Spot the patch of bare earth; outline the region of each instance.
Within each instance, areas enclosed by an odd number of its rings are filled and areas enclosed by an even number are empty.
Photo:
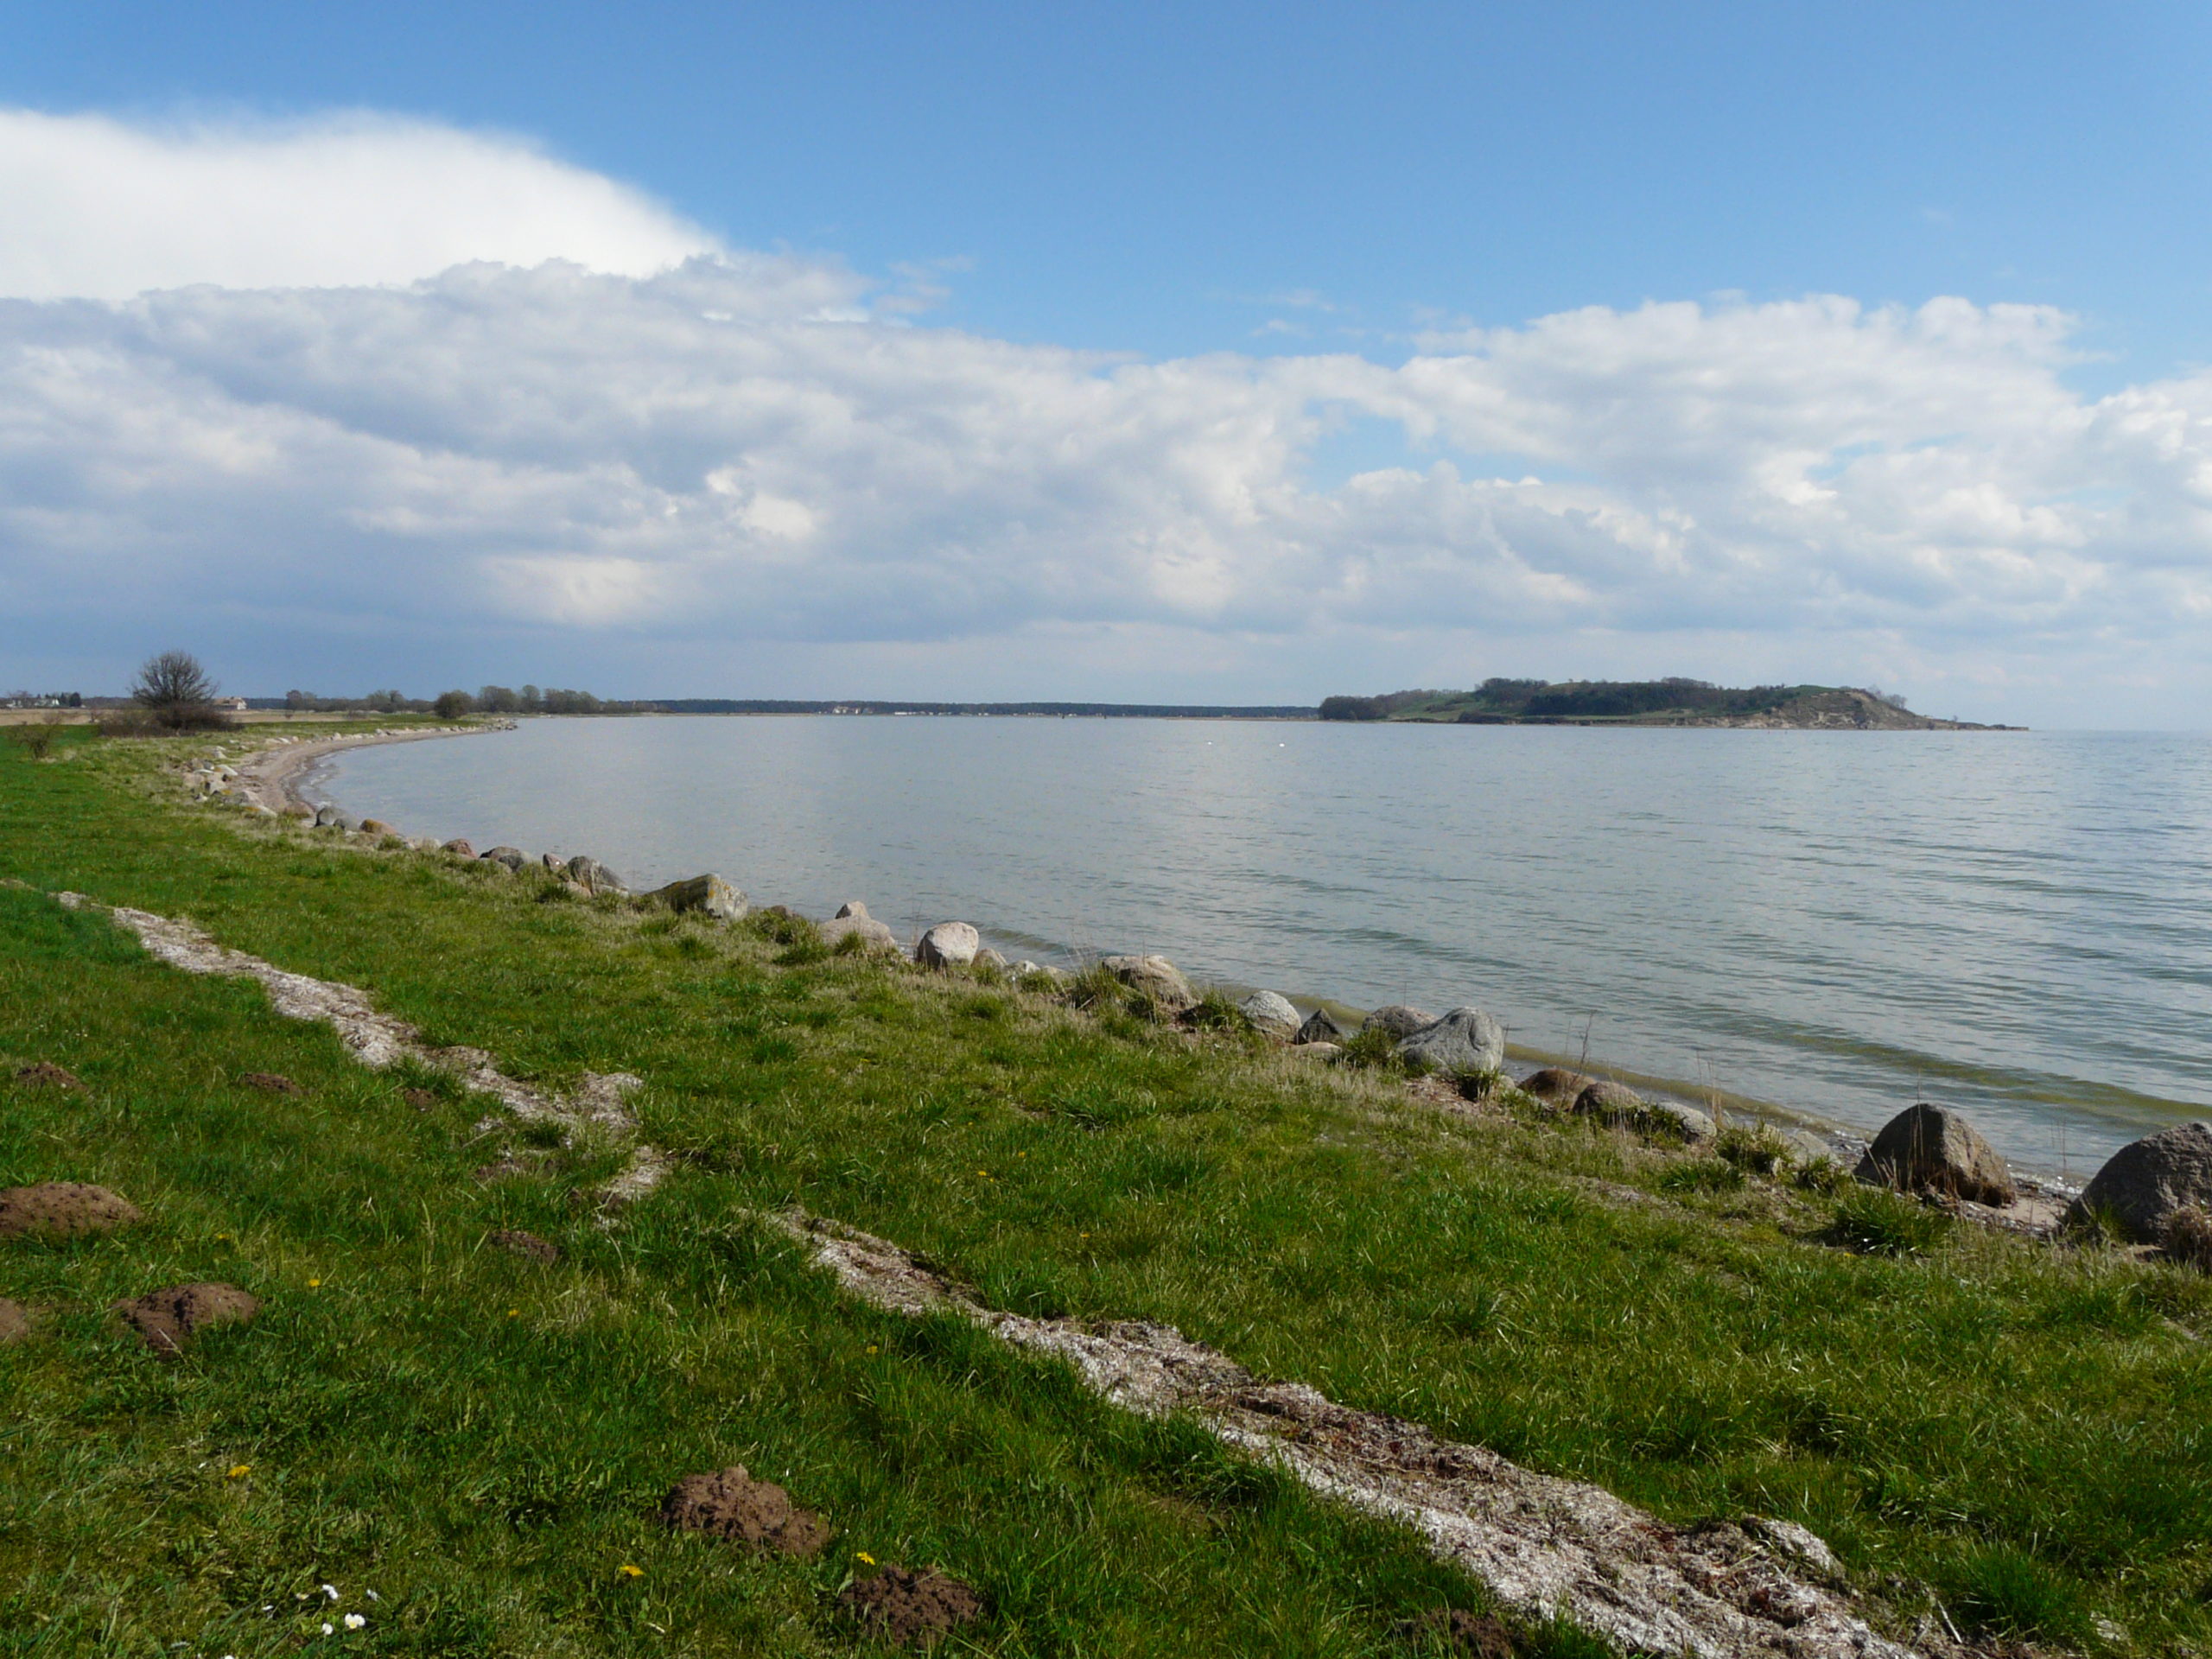
[[[686,1476],[663,1500],[662,1520],[673,1529],[701,1532],[752,1548],[804,1558],[817,1556],[828,1541],[830,1529],[819,1515],[794,1504],[784,1488],[753,1478],[741,1465],[718,1471]]]
[[[56,1239],[108,1233],[142,1219],[140,1211],[128,1201],[104,1186],[73,1182],[52,1182],[0,1190],[0,1239],[26,1236]]]
[[[117,1304],[110,1311],[158,1354],[174,1357],[198,1332],[209,1327],[251,1321],[259,1313],[260,1301],[245,1291],[227,1284],[202,1282],[175,1286]]]
[[[1441,1652],[1470,1659],[1514,1659],[1516,1647],[1511,1632],[1503,1622],[1493,1617],[1476,1614],[1464,1609],[1439,1609],[1395,1625],[1392,1633],[1401,1641],[1429,1652]]]
[[[971,1586],[928,1568],[918,1571],[887,1564],[871,1578],[852,1583],[841,1594],[838,1600],[872,1633],[898,1647],[928,1648],[982,1616],[983,1600]]]
[[[1739,1656],[1784,1656],[1791,1659],[1905,1659],[1915,1651],[1876,1633],[1842,1594],[1835,1561],[1821,1539],[1791,1522],[1763,1519],[1691,1529],[1674,1528],[1597,1487],[1528,1471],[1485,1449],[1441,1440],[1415,1423],[1338,1406],[1304,1384],[1262,1382],[1228,1357],[1162,1325],[1040,1320],[984,1307],[897,1246],[819,1218],[791,1211],[769,1218],[864,1301],[901,1314],[955,1311],[1012,1344],[1067,1359],[1089,1387],[1118,1406],[1150,1415],[1185,1412],[1228,1444],[1275,1465],[1317,1492],[1419,1532],[1434,1554],[1484,1582],[1504,1606],[1535,1618],[1565,1616],[1626,1649],[1731,1659]]]
[[[666,1168],[659,1151],[634,1142],[636,1122],[622,1101],[642,1080],[627,1074],[588,1074],[568,1096],[544,1091],[503,1074],[486,1051],[463,1046],[437,1046],[426,1043],[416,1027],[375,1009],[365,992],[351,986],[288,972],[250,955],[219,945],[190,924],[118,906],[106,913],[136,935],[151,956],[188,973],[256,979],[264,986],[275,1011],[286,1017],[330,1025],[355,1060],[379,1070],[408,1059],[453,1075],[469,1089],[490,1095],[517,1118],[554,1122],[570,1131],[592,1127],[632,1145],[629,1163],[601,1188],[601,1198],[610,1206],[630,1203],[658,1185]],[[69,908],[101,908],[79,894],[63,893],[56,899]]]
[[[547,1265],[556,1263],[561,1258],[562,1253],[558,1246],[531,1232],[521,1230],[499,1230],[486,1235],[486,1243],[497,1249]]]
[[[83,1087],[79,1078],[64,1068],[49,1062],[41,1061],[21,1067],[15,1074],[15,1081],[21,1086],[77,1090]]]
[[[242,1074],[238,1079],[241,1085],[264,1092],[296,1097],[305,1095],[305,1089],[296,1081],[280,1074],[255,1071]]]
[[[0,1298],[0,1346],[23,1340],[30,1333],[31,1321],[29,1311],[23,1305],[10,1299]]]

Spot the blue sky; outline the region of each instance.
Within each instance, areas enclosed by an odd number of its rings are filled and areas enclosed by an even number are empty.
[[[2065,306],[2137,375],[2212,356],[2211,10],[2184,5],[1883,4],[858,5],[123,5],[9,6],[0,99],[48,110],[300,113],[362,106],[535,135],[564,157],[642,186],[737,245],[829,250],[869,270],[950,261],[944,319],[1012,337],[1160,354],[1297,347],[1300,336],[1253,334],[1272,317],[1387,355],[1415,320],[1438,314],[1502,325],[1570,308],[1740,291],[1760,299],[1825,291],[1913,303],[1942,293]]]
[[[82,450],[84,409],[25,365],[113,362],[177,397],[168,451],[133,430],[108,465],[57,486],[47,448],[0,462],[0,678],[114,679],[177,607],[118,608],[114,574],[160,554],[259,594],[196,618],[241,686],[525,677],[664,694],[1202,695],[1263,700],[1493,671],[1879,680],[1967,713],[2050,718],[2053,673],[2094,680],[2094,724],[2201,724],[2212,588],[2193,460],[2152,431],[2194,432],[2212,333],[2207,13],[2169,5],[604,6],[0,6],[0,110],[99,120],[154,147],[110,164],[105,129],[24,126],[0,162],[0,219],[17,241],[0,413]],[[537,386],[556,359],[594,378],[635,368],[671,311],[784,319],[654,416],[563,409],[564,448],[479,423],[429,376],[418,395],[372,385],[394,327],[436,363],[483,345],[450,334],[453,302],[417,293],[404,324],[365,320],[360,296],[432,282],[453,259],[493,257],[518,274],[474,300],[518,324],[470,373]],[[223,232],[234,251],[297,222],[296,190],[342,198],[362,176],[310,139],[367,121],[378,183],[317,264],[151,243],[93,210],[200,144],[216,219],[267,192],[267,225]],[[519,143],[544,162],[545,215],[479,248],[445,182]],[[882,444],[797,441],[738,417],[765,385],[840,401]],[[981,416],[910,454],[918,410],[975,397],[1025,434],[1065,423],[1063,442],[1020,463]],[[427,617],[382,603],[364,563],[445,571],[460,557],[482,568]],[[550,253],[616,275],[572,323],[518,273]],[[256,423],[284,468],[182,478],[176,460]],[[372,448],[392,493],[315,518],[315,466],[360,479]],[[689,251],[745,294],[680,303],[654,270]],[[315,352],[263,333],[277,292],[313,295]],[[761,355],[791,321],[843,330],[838,357]],[[213,281],[221,293],[127,316],[134,293]],[[514,504],[553,467],[573,488],[540,518]],[[639,489],[663,492],[625,528],[601,522]],[[1296,614],[1277,590],[1293,583],[1332,602]],[[1109,412],[1088,388],[1133,365]],[[906,381],[874,373],[896,331]],[[1932,300],[1972,307],[1971,341]]]

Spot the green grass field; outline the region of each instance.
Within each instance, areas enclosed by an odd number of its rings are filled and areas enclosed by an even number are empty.
[[[32,1338],[0,1350],[0,1653],[269,1654],[300,1649],[423,1655],[841,1654],[869,1650],[833,1599],[862,1557],[939,1567],[982,1590],[991,1612],[950,1650],[1052,1656],[1406,1654],[1395,1622],[1484,1596],[1402,1534],[1334,1510],[1186,1425],[1139,1421],[961,1324],[870,1313],[748,1217],[791,1203],[902,1243],[1018,1312],[1167,1321],[1254,1368],[1616,1491],[1675,1522],[1771,1513],[1821,1534],[1877,1618],[1902,1631],[1935,1608],[1965,1633],[2094,1652],[2181,1652],[2212,1643],[2212,1281],[2113,1253],[1928,1226],[1917,1255],[1858,1255],[1827,1240],[1884,1235],[1866,1204],[1522,1117],[1449,1119],[1376,1074],[1313,1069],[1240,1033],[1195,1036],[976,982],[780,944],[766,930],[546,898],[536,880],[188,805],[165,764],[207,741],[103,741],[72,730],[45,761],[0,743],[0,1071],[50,1060],[84,1079],[81,1094],[0,1084],[0,1185],[68,1179],[114,1186],[146,1211],[143,1224],[99,1240],[0,1243],[0,1293],[42,1310]],[[436,1041],[483,1046],[512,1075],[560,1085],[586,1070],[637,1073],[642,1133],[676,1160],[660,1190],[607,1221],[588,1198],[620,1154],[497,1122],[437,1074],[365,1070],[327,1029],[277,1018],[258,986],[169,969],[104,918],[48,898],[60,888],[194,921],[223,944],[368,991]],[[739,1462],[782,1484],[836,1529],[820,1560],[797,1563],[664,1530],[655,1506],[679,1476]],[[108,1305],[163,1284],[231,1281],[265,1300],[262,1317],[164,1362],[110,1327]],[[486,1246],[493,1229],[527,1228],[565,1252],[548,1267]],[[488,1185],[471,1173],[512,1153],[534,1173]],[[250,1071],[296,1078],[297,1099],[241,1086]],[[1586,1651],[1572,1630],[1539,1630],[1530,1650]]]

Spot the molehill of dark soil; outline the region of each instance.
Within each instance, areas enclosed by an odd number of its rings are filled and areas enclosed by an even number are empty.
[[[305,1094],[305,1089],[295,1081],[280,1074],[267,1072],[249,1072],[241,1075],[238,1081],[242,1085],[266,1092],[296,1096]]]
[[[848,1586],[838,1599],[871,1632],[899,1646],[925,1648],[982,1616],[984,1605],[979,1593],[965,1584],[927,1568],[918,1572],[889,1564],[873,1577]]]
[[[1439,1609],[1395,1624],[1392,1633],[1402,1641],[1427,1651],[1440,1651],[1472,1659],[1513,1659],[1515,1646],[1510,1630],[1497,1618],[1461,1609]]]
[[[115,1304],[111,1313],[138,1333],[156,1353],[169,1357],[181,1351],[186,1342],[200,1331],[212,1326],[250,1321],[259,1313],[259,1300],[234,1286],[219,1282],[184,1284]]]
[[[52,1182],[0,1191],[0,1238],[27,1236],[64,1238],[110,1232],[141,1219],[141,1212],[126,1199],[102,1186],[73,1182]]]
[[[414,1088],[410,1088],[403,1090],[403,1100],[410,1106],[418,1112],[427,1113],[435,1108],[439,1103],[439,1097],[430,1090]]]
[[[487,1235],[486,1243],[493,1247],[545,1264],[558,1262],[562,1255],[559,1247],[528,1231],[520,1230],[498,1230]]]
[[[22,1339],[29,1334],[31,1320],[29,1310],[21,1304],[7,1298],[0,1298],[0,1345],[5,1345]]]
[[[829,1539],[830,1529],[820,1515],[794,1505],[783,1487],[752,1478],[743,1466],[738,1465],[717,1472],[688,1475],[666,1496],[662,1506],[662,1518],[672,1529],[700,1531],[753,1548],[810,1558],[819,1553]]]
[[[82,1088],[81,1081],[64,1068],[49,1062],[41,1061],[20,1068],[16,1074],[16,1082],[23,1086],[75,1090]]]

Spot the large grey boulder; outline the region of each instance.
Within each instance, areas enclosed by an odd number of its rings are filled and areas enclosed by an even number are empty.
[[[541,855],[540,863],[547,872],[564,880],[569,879],[568,861],[555,853],[548,852]]]
[[[1960,1198],[1990,1205],[2010,1205],[2018,1194],[2005,1162],[1963,1116],[1942,1106],[1921,1102],[1896,1116],[1880,1132],[1854,1172],[1858,1181],[1911,1192]]]
[[[526,855],[518,849],[503,845],[489,849],[480,855],[480,861],[498,864],[514,873],[519,873],[528,861]]]
[[[980,937],[975,926],[963,922],[946,922],[932,926],[924,934],[915,948],[914,961],[925,966],[938,969],[966,965],[973,962],[980,945]]]
[[[463,858],[473,858],[476,856],[473,845],[466,838],[455,838],[442,843],[440,850]]]
[[[1361,1031],[1382,1030],[1395,1039],[1402,1041],[1435,1022],[1436,1017],[1423,1011],[1403,1005],[1387,1005],[1370,1012],[1362,1023]]]
[[[1574,1098],[1573,1109],[1578,1115],[1597,1118],[1610,1127],[1640,1128],[1646,1122],[1649,1103],[1630,1088],[1612,1080],[1599,1080],[1589,1083]]]
[[[2212,1124],[2193,1121],[2123,1146],[2102,1167],[2069,1211],[2068,1221],[2078,1224],[2095,1215],[2108,1216],[2131,1241],[2159,1243],[2166,1220],[2174,1211],[2188,1207],[2212,1210]]]
[[[834,948],[849,938],[856,938],[861,942],[860,949],[897,952],[901,949],[894,931],[887,925],[867,915],[865,907],[854,903],[841,909],[837,917],[818,925],[822,941]]]
[[[1497,1071],[1503,1064],[1505,1043],[1503,1028],[1494,1017],[1479,1009],[1465,1007],[1453,1009],[1403,1039],[1397,1046],[1397,1056],[1413,1069],[1457,1075]]]
[[[1273,991],[1261,990],[1253,993],[1240,1004],[1240,1010],[1255,1028],[1268,1035],[1286,1038],[1293,1037],[1300,1029],[1300,1020],[1295,1008],[1285,997]]]
[[[1340,1046],[1346,1034],[1325,1009],[1317,1008],[1300,1027],[1294,1039],[1294,1043],[1300,1046],[1324,1043]]]
[[[342,815],[335,805],[325,804],[315,809],[313,821],[316,828],[330,827],[337,825]]]
[[[711,873],[672,882],[648,895],[675,912],[703,913],[723,920],[738,920],[747,912],[747,897],[720,876]]]
[[[1008,969],[1008,963],[1003,955],[992,947],[982,947],[977,950],[974,957],[972,965],[1004,973]]]
[[[579,855],[567,861],[566,871],[567,877],[593,893],[626,893],[626,887],[615,874],[597,860],[586,855]]]
[[[1140,956],[1116,956],[1105,957],[1100,964],[1118,982],[1150,999],[1166,1012],[1179,1013],[1196,1005],[1199,999],[1185,977],[1164,957],[1150,954]]]
[[[865,904],[858,900],[849,900],[844,902],[836,912],[833,919],[855,919],[864,920],[872,919]]]

